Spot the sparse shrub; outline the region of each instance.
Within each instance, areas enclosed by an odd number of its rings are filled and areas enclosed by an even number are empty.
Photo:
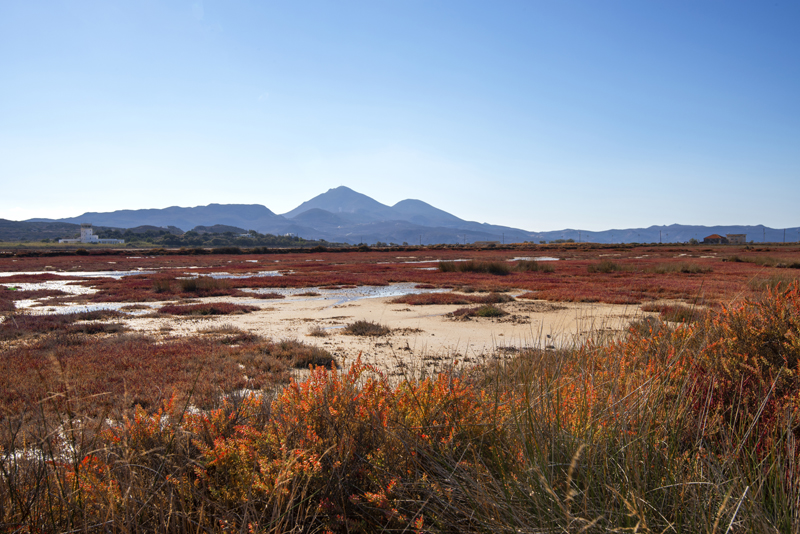
[[[378,323],[364,320],[360,320],[348,325],[344,329],[345,334],[360,336],[381,336],[388,335],[391,331],[391,329]]]
[[[318,325],[314,325],[316,326],[311,327],[308,332],[307,336],[318,337],[327,337],[328,333],[325,329]]]

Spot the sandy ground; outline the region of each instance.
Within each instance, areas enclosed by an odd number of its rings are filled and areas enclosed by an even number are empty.
[[[589,336],[618,333],[642,313],[638,306],[576,303],[555,303],[523,300],[498,305],[510,314],[500,318],[453,319],[446,314],[464,306],[454,305],[437,305],[415,306],[391,303],[392,298],[369,298],[340,303],[334,299],[291,296],[280,300],[262,300],[234,298],[206,298],[205,302],[233,302],[258,306],[260,310],[246,314],[208,317],[131,317],[123,320],[133,330],[169,336],[193,335],[199,331],[230,325],[276,340],[295,339],[324,348],[336,356],[339,362],[347,366],[360,352],[363,361],[376,364],[387,371],[408,367],[416,368],[459,360],[465,363],[478,361],[498,351],[512,354],[517,348],[573,345]],[[357,320],[373,321],[392,328],[392,334],[380,337],[365,337],[345,335],[343,327]],[[324,337],[308,335],[313,327],[323,328],[329,334]]]

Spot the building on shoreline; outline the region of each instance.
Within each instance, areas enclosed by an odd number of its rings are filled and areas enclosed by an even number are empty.
[[[728,234],[724,237],[715,233],[704,238],[703,241],[704,244],[746,244],[746,234]]]
[[[81,237],[76,239],[59,239],[59,243],[86,243],[90,244],[94,243],[99,244],[124,244],[124,240],[120,239],[102,239],[93,234],[92,223],[81,223]]]
[[[746,244],[746,234],[725,234],[729,244]]]

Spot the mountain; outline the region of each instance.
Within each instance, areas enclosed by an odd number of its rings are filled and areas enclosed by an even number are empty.
[[[414,199],[406,199],[395,204],[391,209],[394,218],[407,221],[424,226],[458,227],[467,222],[459,218],[422,201]]]
[[[334,228],[352,224],[350,220],[325,210],[317,208],[313,208],[299,214],[291,219],[298,224],[315,228],[325,227],[330,228]]]
[[[206,206],[185,208],[176,206],[160,209],[121,210],[103,213],[88,212],[76,217],[59,219],[58,222],[80,223],[89,222],[96,226],[108,226],[122,228],[130,228],[145,225],[149,225],[161,227],[174,226],[186,231],[198,226],[211,226],[219,224],[249,229],[255,229],[269,225],[278,226],[286,221],[261,204],[234,204],[230,205],[210,204]],[[31,219],[30,222],[53,222],[46,219]]]
[[[586,231],[575,229],[569,229],[547,232],[532,233],[534,241],[553,241],[559,239],[572,239],[576,241],[599,243],[683,243],[695,239],[701,243],[704,237],[713,234],[746,234],[746,241],[756,243],[773,242],[800,242],[800,227],[781,229],[770,228],[763,225],[752,225],[748,226],[738,225],[716,226],[688,225],[673,224],[665,226],[651,226],[646,228],[616,229],[601,231]]]
[[[653,226],[642,228],[589,231],[571,229],[543,232],[533,232],[516,228],[464,220],[420,200],[405,199],[390,207],[342,185],[314,197],[281,216],[262,205],[254,204],[211,205],[192,207],[172,207],[160,209],[123,210],[103,213],[92,212],[76,217],[57,220],[33,219],[25,223],[0,220],[0,240],[15,240],[22,235],[37,239],[64,237],[77,233],[77,223],[89,222],[99,227],[162,229],[169,226],[172,232],[194,229],[201,232],[230,231],[238,234],[251,229],[264,234],[284,235],[290,234],[309,239],[322,239],[353,244],[382,242],[391,243],[430,244],[439,243],[450,244],[495,241],[503,243],[526,242],[549,242],[560,240],[601,243],[663,243],[686,242],[692,239],[700,241],[709,234],[746,234],[748,242],[781,242],[784,238],[784,230],[758,226],[699,226],[685,225]],[[786,241],[800,241],[800,229],[788,228],[785,232]],[[33,225],[22,229],[21,224]]]
[[[394,217],[391,208],[369,197],[344,186],[331,189],[309,200],[287,213],[283,214],[284,217],[291,219],[311,209],[320,209],[340,216],[354,223],[360,223],[386,220],[390,220]]]

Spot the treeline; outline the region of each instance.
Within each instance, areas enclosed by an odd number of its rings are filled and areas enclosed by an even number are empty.
[[[106,239],[124,239],[126,243],[138,246],[189,247],[223,247],[227,246],[240,247],[304,247],[327,246],[336,245],[323,240],[310,240],[297,236],[288,235],[284,236],[278,236],[270,234],[261,234],[252,230],[244,235],[231,232],[217,233],[200,233],[193,231],[189,231],[183,234],[177,234],[164,230],[150,230],[143,232],[134,232],[130,230],[104,230],[96,233],[100,237]]]

